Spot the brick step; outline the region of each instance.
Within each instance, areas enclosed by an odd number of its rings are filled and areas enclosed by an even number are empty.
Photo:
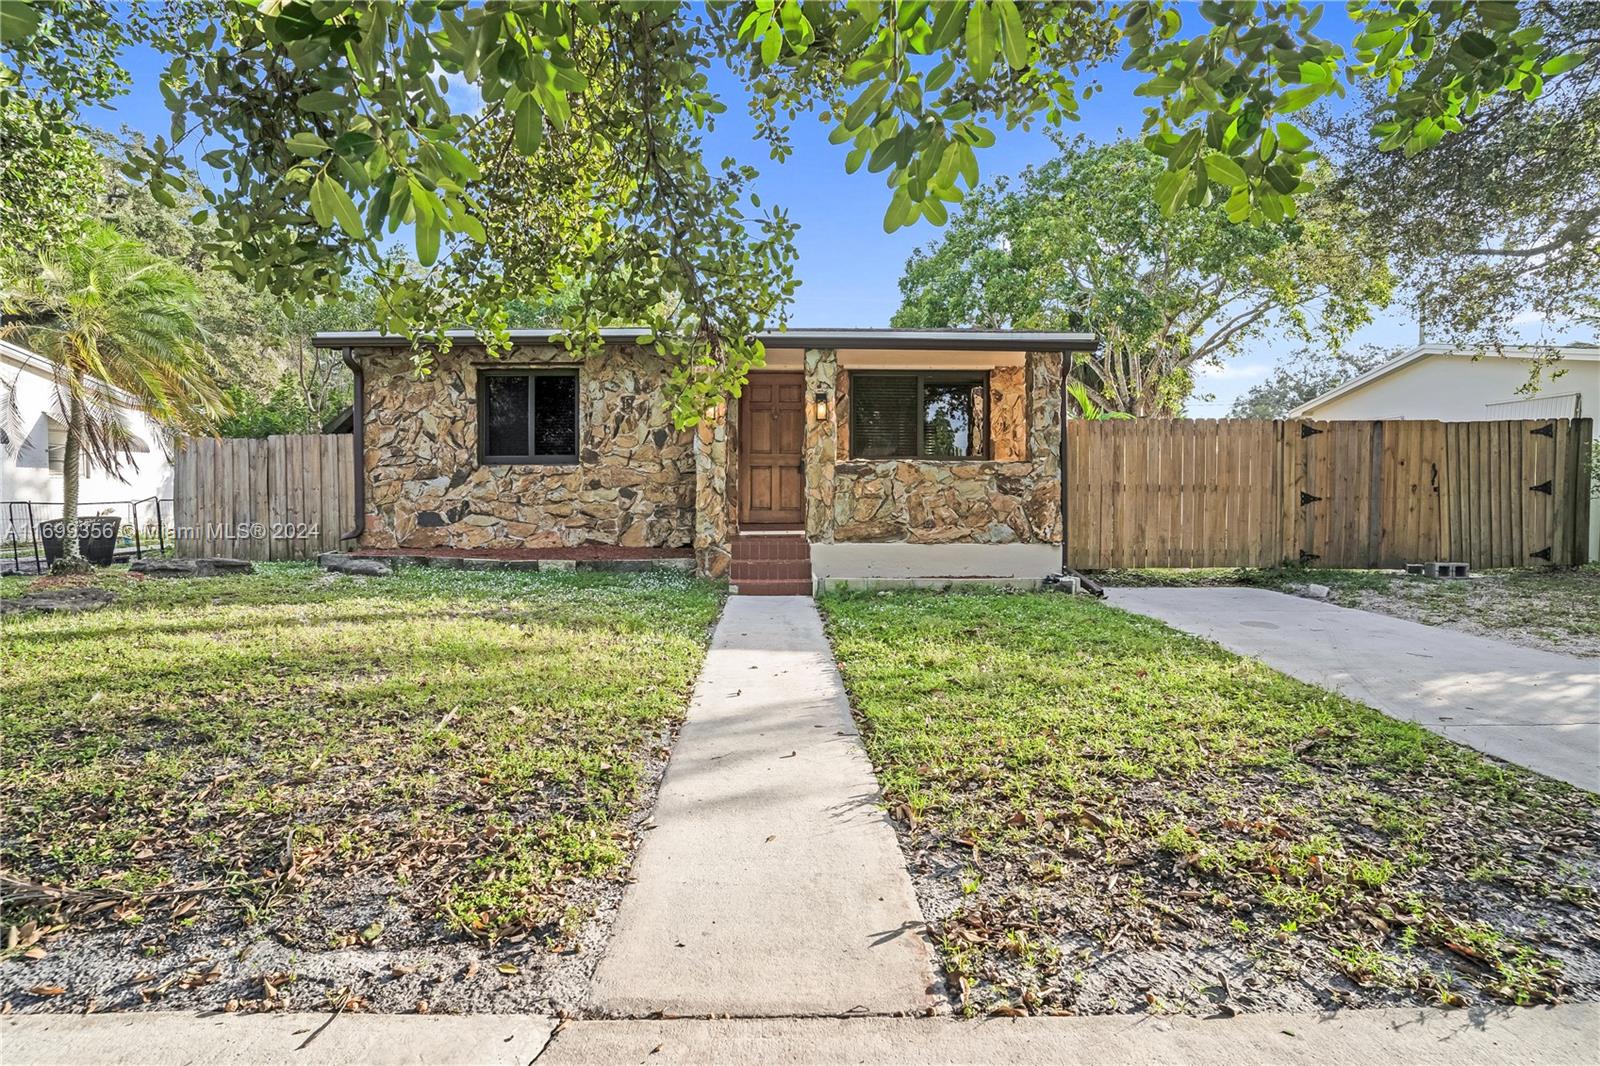
[[[810,563],[797,561],[777,562],[750,560],[735,560],[731,566],[730,579],[736,582],[743,580],[809,580],[812,575]]]
[[[805,536],[799,534],[792,536],[737,536],[732,543],[732,558],[736,561],[810,561],[809,543]]]
[[[811,596],[813,592],[812,581],[808,578],[803,580],[786,579],[780,580],[751,580],[735,581],[738,595],[778,595]]]

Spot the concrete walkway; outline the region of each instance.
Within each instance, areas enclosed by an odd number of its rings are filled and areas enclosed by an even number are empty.
[[[1561,1066],[1593,1063],[1600,1044],[1600,1005],[1572,1004],[1552,1008],[1439,1010],[1415,1009],[1348,1011],[1325,1015],[1257,1014],[1222,1020],[1138,1015],[957,1021],[945,1018],[778,1019],[578,1021],[559,1026],[550,1018],[512,1016],[423,1016],[341,1015],[306,1045],[330,1015],[297,1014],[244,1016],[146,1012],[117,1015],[25,1015],[0,1019],[0,1056],[7,1066],[404,1066],[426,1062],[435,1066],[578,1066],[582,1064],[884,1064],[1052,1064],[1226,1066],[1380,1066],[1468,1066],[1528,1063]]]
[[[1332,689],[1397,718],[1413,721],[1456,742],[1593,791],[1600,791],[1600,661],[1544,652],[1443,628],[1260,589],[1237,588],[1109,589],[1108,602],[1152,617],[1261,661],[1293,677]]]
[[[893,828],[881,810],[878,787],[857,735],[815,604],[806,597],[733,597],[727,603],[664,779],[650,830],[645,835],[611,940],[591,988],[590,1008],[607,1016],[698,1015],[774,1016],[924,1012],[934,1004],[937,988],[923,921]]]

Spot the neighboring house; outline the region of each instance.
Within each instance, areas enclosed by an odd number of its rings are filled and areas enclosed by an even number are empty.
[[[809,591],[811,578],[975,578],[1036,580],[1061,568],[1062,373],[1065,353],[1093,348],[1092,334],[847,329],[790,331],[765,335],[766,368],[753,372],[741,398],[711,410],[695,430],[674,430],[666,395],[672,365],[638,342],[640,330],[604,330],[604,350],[584,358],[551,345],[551,331],[513,331],[511,353],[492,359],[464,333],[423,378],[414,374],[407,341],[370,333],[319,334],[316,345],[344,351],[357,370],[354,434],[362,506],[361,547],[378,550],[542,550],[594,546],[693,552],[700,574],[733,577],[743,591]]]
[[[15,533],[24,538],[28,520],[24,502],[33,502],[35,519],[59,517],[63,492],[66,425],[61,416],[51,363],[26,349],[0,339],[0,404],[4,404],[0,444],[0,538]],[[172,495],[172,466],[165,432],[143,414],[126,394],[101,384],[96,388],[118,406],[126,428],[134,435],[134,454],[116,474],[88,465],[82,472],[80,496],[83,516],[114,509],[119,515],[128,515],[127,502],[156,497],[167,500]]]
[[[1443,345],[1420,345],[1289,411],[1287,417],[1329,420],[1428,419],[1444,421],[1597,417],[1600,413],[1600,347],[1561,347],[1554,350],[1560,359],[1542,369],[1539,388],[1531,396],[1521,391],[1529,382],[1535,359],[1549,359],[1551,347],[1506,347],[1501,354],[1490,352],[1478,356]],[[1589,559],[1600,559],[1600,500],[1591,509]]]

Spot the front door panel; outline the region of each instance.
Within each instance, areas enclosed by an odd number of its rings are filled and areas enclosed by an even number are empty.
[[[739,488],[741,524],[798,527],[803,524],[804,506],[803,452],[805,431],[804,377],[800,373],[753,372],[741,398],[739,428],[740,450]]]

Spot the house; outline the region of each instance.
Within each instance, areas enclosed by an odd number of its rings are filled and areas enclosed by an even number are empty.
[[[1287,417],[1328,420],[1424,419],[1451,421],[1596,417],[1600,412],[1600,346],[1557,347],[1513,346],[1498,352],[1472,353],[1441,345],[1420,345],[1289,411]],[[1591,503],[1589,559],[1600,559],[1600,499]],[[1542,371],[1538,390],[1524,394],[1536,359],[1549,359],[1552,352],[1560,358]]]
[[[0,410],[6,414],[0,421],[0,537],[26,538],[29,520],[26,504],[33,503],[33,521],[59,517],[63,496],[66,429],[59,406],[53,367],[46,359],[24,348],[0,339]],[[168,502],[172,494],[172,467],[166,434],[126,394],[104,384],[96,386],[101,397],[117,410],[131,437],[133,456],[115,473],[85,464],[80,483],[80,514],[87,516],[105,512],[128,516],[130,503],[157,498]],[[153,521],[153,505],[140,505],[139,519]]]
[[[601,350],[582,357],[554,345],[552,331],[513,331],[510,354],[491,359],[470,333],[459,334],[423,377],[414,373],[408,341],[372,333],[325,333],[314,339],[319,347],[342,350],[356,375],[353,445],[358,458],[359,544],[366,551],[539,553],[583,548],[690,554],[703,576],[732,578],[742,592],[810,592],[814,581],[957,579],[1032,582],[1061,568],[1062,373],[1067,353],[1093,349],[1093,335],[1010,331],[792,330],[763,335],[767,365],[752,374],[740,398],[715,407],[691,430],[674,429],[666,394],[673,365],[639,343],[643,330],[603,330]]]

